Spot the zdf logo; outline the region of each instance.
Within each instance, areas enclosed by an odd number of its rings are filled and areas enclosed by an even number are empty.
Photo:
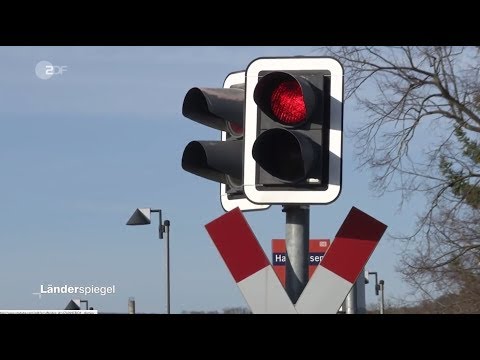
[[[37,77],[43,80],[46,80],[51,78],[52,76],[57,75],[63,75],[63,73],[67,71],[67,66],[63,65],[63,66],[54,65],[48,61],[43,60],[45,61],[42,61],[38,62],[35,68],[35,73]]]

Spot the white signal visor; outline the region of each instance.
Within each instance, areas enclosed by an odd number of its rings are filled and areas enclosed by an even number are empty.
[[[258,204],[327,204],[336,200],[341,191],[342,159],[343,104],[343,67],[335,58],[321,57],[289,57],[287,58],[259,58],[250,63],[246,71],[246,100],[244,134],[245,143],[244,152],[244,170],[243,179],[245,196],[252,202]],[[260,73],[264,71],[294,71],[297,70],[325,70],[331,73],[330,94],[330,119],[329,142],[329,171],[328,188],[323,191],[262,190],[256,187],[256,163],[252,154],[252,149],[257,136],[257,121],[258,107],[254,100],[254,91],[259,79]]]

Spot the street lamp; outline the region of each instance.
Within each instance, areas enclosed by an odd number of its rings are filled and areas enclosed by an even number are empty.
[[[88,300],[80,300],[80,303],[86,303],[86,310],[89,310],[88,304]]]
[[[159,226],[158,230],[159,234],[159,239],[163,239],[163,233],[166,233],[166,239],[165,243],[166,249],[165,253],[166,275],[166,300],[167,314],[170,314],[170,278],[169,255],[169,236],[170,220],[165,220],[162,225],[162,209],[141,208],[137,208],[125,225],[147,225],[151,223],[150,216],[151,218],[151,213],[159,213]]]
[[[374,275],[375,277],[375,292],[378,297],[380,291],[381,291],[380,308],[380,314],[384,314],[384,280],[382,280],[378,281],[378,276],[377,272],[368,272],[368,275]]]
[[[86,303],[86,307],[85,310],[89,310],[88,304],[88,300],[86,300],[74,299],[70,301],[65,308],[65,310],[81,310],[81,303]],[[89,309],[92,310],[93,310],[93,308]]]

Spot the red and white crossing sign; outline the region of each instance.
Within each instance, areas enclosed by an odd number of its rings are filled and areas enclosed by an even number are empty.
[[[387,227],[386,225],[354,207],[352,207],[320,264],[315,271],[295,305],[290,300],[268,259],[239,208],[234,209],[206,225],[207,230],[219,252],[235,280],[250,308],[253,313],[302,313],[335,314],[338,310],[362,271]]]
[[[240,209],[238,207],[228,212],[205,226],[224,261],[231,273],[253,313],[296,313],[295,308],[274,271],[267,257],[263,251]]]

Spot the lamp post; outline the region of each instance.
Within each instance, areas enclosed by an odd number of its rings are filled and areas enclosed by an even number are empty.
[[[378,281],[378,276],[377,272],[368,272],[368,275],[374,275],[375,277],[375,292],[378,297],[379,294],[381,290],[380,307],[380,314],[384,314],[384,280],[382,280]]]
[[[88,300],[80,300],[80,303],[86,303],[86,310],[89,310],[88,304]]]
[[[169,248],[170,220],[165,220],[162,225],[162,209],[141,208],[137,208],[125,225],[147,225],[151,223],[150,216],[151,218],[151,213],[159,213],[159,226],[158,231],[159,235],[159,239],[163,239],[163,233],[166,233],[165,244],[165,256],[166,278],[166,304],[167,314],[170,314],[170,281]]]

